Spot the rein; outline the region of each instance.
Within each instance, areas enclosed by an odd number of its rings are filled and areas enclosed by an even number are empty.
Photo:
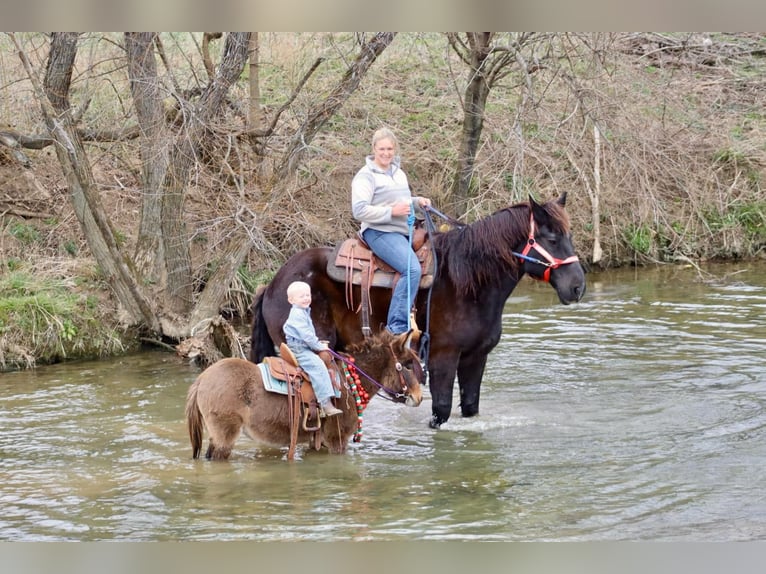
[[[515,256],[522,260],[541,265],[546,268],[542,278],[531,276],[535,279],[549,283],[551,270],[566,264],[570,264],[579,260],[578,255],[572,255],[563,260],[552,256],[549,252],[536,241],[535,236],[535,225],[533,215],[530,210],[530,227],[528,239],[523,251],[520,253],[512,252]],[[528,255],[533,248],[545,261]]]
[[[342,361],[345,365],[352,366],[357,372],[363,376],[380,390],[384,391],[388,396],[381,395],[381,397],[392,402],[395,400],[390,397],[399,398],[406,397],[406,393],[394,391],[384,386],[369,375],[355,363],[354,359],[350,355],[346,357],[328,348],[327,351],[338,360]],[[397,360],[396,363],[396,369],[399,374],[399,378],[402,385],[402,389],[406,391],[406,386],[402,372],[403,368],[401,363]],[[393,349],[389,346],[394,359],[396,359]]]
[[[426,213],[430,210],[452,225],[461,228],[467,225],[463,223],[454,218],[447,215],[441,212],[433,206],[429,206],[423,209]]]

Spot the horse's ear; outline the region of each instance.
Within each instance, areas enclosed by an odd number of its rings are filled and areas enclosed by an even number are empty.
[[[567,196],[567,192],[565,191],[564,191],[557,200],[557,202],[560,206],[565,207],[566,203]]]
[[[548,216],[543,206],[537,203],[531,195],[529,197],[529,203],[535,220],[541,225],[548,221]]]

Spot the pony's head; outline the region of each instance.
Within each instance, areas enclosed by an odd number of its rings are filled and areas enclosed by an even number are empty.
[[[572,243],[569,218],[565,210],[566,191],[557,200],[538,205],[531,196],[529,202],[530,211],[528,236],[524,243],[517,248],[516,255],[521,259],[523,271],[535,279],[547,282],[555,289],[561,303],[565,305],[581,300],[585,293],[586,288],[585,275]]]
[[[366,371],[377,374],[377,380],[372,382],[394,402],[416,407],[422,402],[423,394],[421,386],[425,381],[425,375],[418,356],[412,347],[413,330],[396,336],[385,330],[382,331],[359,343],[348,347],[347,352],[353,356],[358,357],[357,364],[361,366],[361,360],[365,362],[367,367]]]

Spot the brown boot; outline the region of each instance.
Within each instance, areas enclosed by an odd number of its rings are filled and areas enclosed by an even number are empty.
[[[331,399],[328,399],[321,404],[323,416],[328,417],[338,415],[343,413],[343,411],[335,407]]]

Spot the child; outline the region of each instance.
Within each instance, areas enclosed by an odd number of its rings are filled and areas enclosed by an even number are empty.
[[[292,306],[288,318],[283,327],[287,345],[294,354],[300,366],[308,375],[324,416],[333,416],[343,413],[334,406],[331,400],[335,394],[326,366],[316,352],[327,349],[327,346],[319,341],[310,315],[310,305],[312,300],[310,287],[307,283],[300,281],[294,281],[287,287],[287,297]]]

